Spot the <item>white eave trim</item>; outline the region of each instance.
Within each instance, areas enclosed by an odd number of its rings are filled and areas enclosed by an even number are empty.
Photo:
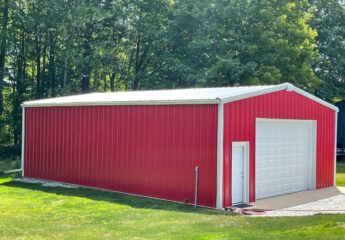
[[[96,102],[89,101],[91,102],[70,102],[66,103],[66,102],[61,103],[55,102],[57,103],[43,103],[25,102],[20,106],[25,107],[51,107],[74,106],[108,106],[135,105],[177,105],[200,104],[217,104],[219,103],[219,99],[195,99],[191,100],[171,100],[157,101],[153,100],[143,101],[114,101],[104,102],[100,101]]]

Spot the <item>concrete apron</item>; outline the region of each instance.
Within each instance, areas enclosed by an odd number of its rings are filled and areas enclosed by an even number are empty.
[[[340,194],[345,194],[345,187],[331,187],[327,188],[323,188],[323,189],[303,191],[270,198],[258,200],[254,203],[250,203],[251,206],[244,208],[247,209],[255,209],[274,210],[286,208],[295,206],[324,199],[336,196]]]

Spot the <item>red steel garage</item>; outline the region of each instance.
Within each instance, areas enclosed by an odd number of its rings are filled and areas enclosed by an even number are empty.
[[[335,181],[335,151],[337,108],[330,104],[290,84],[283,84],[272,86],[261,86],[214,88],[103,93],[95,93],[23,102],[23,129],[22,164],[23,176],[67,183],[181,202],[194,203],[196,179],[195,169],[198,165],[198,205],[210,207],[225,208],[236,204],[252,202],[256,200],[304,190],[323,188],[333,186]]]

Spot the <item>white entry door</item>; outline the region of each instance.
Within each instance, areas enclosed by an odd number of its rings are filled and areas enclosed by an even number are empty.
[[[255,161],[256,183],[256,199],[260,199],[310,189],[312,189],[315,176],[314,149],[316,131],[312,121],[290,120],[264,119],[260,119],[256,121],[256,156]]]
[[[243,203],[244,187],[244,169],[245,151],[245,147],[243,146],[239,146],[233,145],[232,148],[232,204],[235,205],[233,204]]]

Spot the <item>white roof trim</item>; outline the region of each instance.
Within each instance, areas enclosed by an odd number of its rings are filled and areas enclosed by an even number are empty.
[[[338,112],[339,112],[339,108],[315,96],[293,85],[289,83],[283,83],[285,84],[276,85],[266,89],[255,91],[245,94],[243,94],[231,97],[226,97],[220,98],[221,102],[223,103],[227,103],[252,97],[283,90],[289,91],[293,91],[318,103]]]
[[[339,111],[337,107],[311,94],[288,83],[283,84],[268,86],[231,87],[223,88],[212,88],[169,90],[143,91],[114,93],[101,93],[85,94],[63,97],[54,98],[30,101],[27,101],[22,104],[22,107],[43,107],[66,106],[87,106],[110,105],[168,105],[191,104],[212,104],[227,103],[244,99],[283,90],[289,91],[293,91],[333,110]]]
[[[283,90],[287,90],[287,85],[285,84],[281,84],[279,85],[271,86],[270,88],[266,88],[266,89],[255,91],[248,93],[237,95],[238,96],[229,97],[223,96],[225,97],[220,98],[222,103],[227,103],[244,99],[257,96],[266,94],[274,92]]]
[[[316,102],[320,103],[320,104],[333,110],[339,112],[339,108],[334,105],[331,104],[309,93],[291,84],[287,83],[286,82],[287,87],[286,91],[293,91],[302,95]]]

